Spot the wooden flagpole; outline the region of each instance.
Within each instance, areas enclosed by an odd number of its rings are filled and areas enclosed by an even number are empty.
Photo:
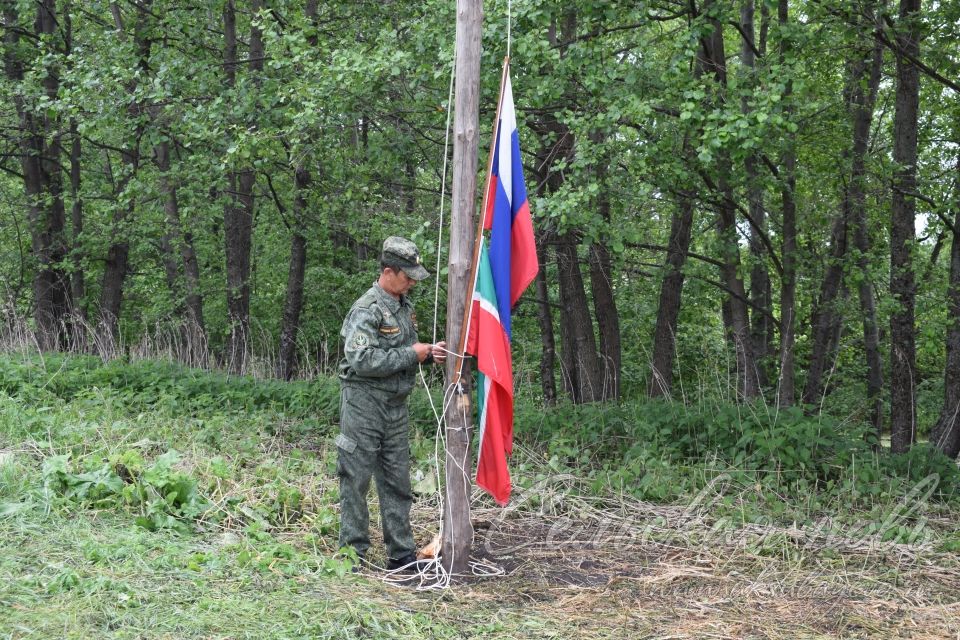
[[[461,354],[466,335],[461,320],[467,300],[464,293],[473,286],[470,277],[473,271],[470,249],[475,243],[472,221],[476,206],[476,188],[479,138],[478,129],[482,15],[482,0],[457,0],[455,91],[454,110],[453,179],[451,201],[451,229],[449,241],[447,318],[446,336],[448,343],[461,345],[457,352]],[[469,363],[453,357],[447,360],[445,388],[455,387],[456,391],[451,405],[445,412],[445,429],[446,447],[443,525],[441,554],[444,567],[449,573],[462,574],[467,570],[473,535],[470,519],[471,468],[470,443],[472,412],[470,404]]]

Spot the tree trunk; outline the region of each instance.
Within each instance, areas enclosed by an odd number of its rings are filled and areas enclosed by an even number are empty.
[[[76,120],[71,118],[70,127],[71,140],[70,165],[71,195],[73,199],[71,211],[71,247],[72,269],[70,279],[72,309],[70,347],[78,351],[85,351],[87,335],[86,329],[87,315],[84,300],[86,294],[84,272],[82,266],[83,251],[81,245],[83,226],[83,206],[81,192],[81,143]]]
[[[763,192],[758,173],[759,160],[756,154],[749,154],[745,160],[745,169],[747,188],[748,213],[757,226],[751,225],[749,244],[752,261],[750,283],[751,321],[750,338],[758,373],[759,385],[765,388],[769,382],[766,359],[773,353],[772,341],[774,328],[771,321],[772,313],[772,288],[766,262],[767,254],[762,237],[766,230],[766,214],[763,204]],[[757,86],[753,76],[755,72],[755,48],[754,0],[745,0],[742,5],[740,22],[743,38],[741,50],[741,60],[745,73],[752,77],[747,82],[747,86]],[[749,117],[752,110],[748,96],[744,95],[741,101],[741,112]]]
[[[873,288],[868,276],[869,241],[866,226],[865,179],[865,162],[874,102],[879,81],[882,61],[882,50],[878,44],[873,50],[873,57],[868,66],[867,60],[857,60],[852,64],[846,94],[853,125],[853,144],[851,150],[851,176],[844,195],[840,218],[836,221],[833,234],[831,258],[821,291],[821,299],[814,316],[814,334],[810,372],[804,395],[805,404],[814,404],[822,390],[822,377],[828,358],[833,351],[831,344],[840,320],[834,302],[842,280],[843,260],[849,246],[849,225],[853,227],[853,238],[857,251],[857,264],[861,274],[858,292],[863,318],[865,345],[868,367],[868,397],[874,398],[874,423],[879,429],[879,399],[881,375],[879,356],[879,344]]]
[[[255,202],[253,190],[257,176],[251,167],[243,167],[227,176],[232,196],[224,211],[224,230],[227,288],[227,305],[229,332],[226,345],[225,364],[232,373],[245,373],[251,346],[250,319],[249,315],[252,235]],[[224,8],[225,60],[228,87],[234,88],[236,83],[237,49],[235,6],[233,0],[228,0]],[[259,82],[259,73],[263,67],[263,50],[262,34],[254,21],[251,26],[248,51],[249,69],[255,84]],[[263,7],[262,0],[252,0],[251,11],[255,16]]]
[[[749,334],[749,318],[745,301],[747,298],[743,281],[739,274],[740,266],[739,249],[734,208],[731,201],[732,193],[725,186],[721,186],[724,198],[720,206],[720,231],[724,254],[723,280],[732,294],[729,298],[731,334],[736,353],[737,379],[738,394],[743,400],[750,401],[760,395],[759,376]]]
[[[750,336],[749,314],[746,303],[747,298],[743,280],[740,276],[740,252],[736,222],[736,205],[726,175],[730,163],[725,152],[720,152],[718,166],[719,230],[723,256],[722,280],[731,293],[729,300],[730,337],[734,344],[737,370],[737,395],[748,402],[760,395],[759,376]],[[710,37],[704,41],[705,56],[721,93],[727,89],[727,75],[722,26],[717,18],[710,18],[713,28]],[[714,6],[711,1],[705,5],[705,10]]]
[[[612,265],[608,246],[596,241],[590,246],[589,254],[591,287],[594,303],[594,311],[599,331],[600,361],[600,370],[602,378],[602,391],[601,400],[619,400],[621,392],[621,342],[618,312],[612,285]]]
[[[817,404],[823,391],[823,376],[829,362],[833,337],[840,316],[837,301],[843,281],[843,262],[847,245],[847,223],[844,211],[840,211],[833,222],[831,231],[830,248],[819,295],[814,305],[811,322],[811,353],[806,383],[803,394],[803,403],[807,405]]]
[[[99,317],[96,332],[97,348],[102,358],[111,358],[117,355],[119,332],[119,321],[123,297],[123,287],[129,268],[129,245],[123,225],[132,216],[137,204],[132,197],[129,203],[116,203],[110,232],[111,243],[107,253],[102,281]],[[134,128],[134,140],[120,152],[123,168],[123,174],[120,180],[114,184],[114,197],[123,193],[131,180],[135,178],[139,168],[140,154],[140,141],[145,126],[137,119],[141,112],[141,105],[135,101],[136,80],[126,87],[132,100],[127,109],[128,115],[137,122]],[[145,24],[149,16],[148,11],[153,0],[148,0],[137,5],[138,11],[134,32],[138,55],[138,67],[145,75],[149,70],[148,61],[152,42],[146,36]],[[119,7],[116,3],[110,3],[117,31],[123,35],[124,28]]]
[[[783,175],[783,183],[781,187],[782,217],[782,265],[783,271],[780,296],[780,315],[781,333],[778,359],[780,372],[777,390],[777,403],[779,407],[793,406],[795,402],[795,356],[796,296],[796,261],[797,237],[795,192],[796,188],[796,157],[791,140],[781,159],[781,171]]]
[[[160,171],[159,186],[163,198],[166,223],[164,231],[160,238],[161,258],[168,287],[173,303],[173,318],[182,318],[185,311],[184,298],[182,294],[180,283],[180,271],[175,247],[178,243],[179,209],[175,189],[169,175],[169,144],[164,141],[155,146],[154,151],[156,165]],[[182,354],[178,353],[176,357],[180,358]]]
[[[891,359],[890,400],[891,406],[891,449],[893,453],[902,453],[910,448],[916,437],[915,390],[916,386],[915,307],[914,269],[912,263],[915,227],[915,205],[919,93],[919,76],[917,67],[910,60],[919,59],[919,37],[920,0],[901,0],[896,36],[897,48],[897,84],[895,106],[893,156],[895,167],[893,178],[890,237],[890,294],[898,304],[890,317]]]
[[[181,227],[183,232],[180,250],[184,268],[187,310],[188,314],[186,321],[188,332],[188,343],[190,351],[190,363],[194,366],[206,367],[208,363],[208,357],[209,351],[203,309],[203,299],[200,286],[200,279],[199,266],[194,247],[192,234],[189,229]]]
[[[795,367],[796,287],[796,259],[797,241],[796,206],[796,163],[795,136],[791,135],[781,156],[781,167],[782,239],[781,250],[782,272],[780,297],[781,329],[779,352],[779,377],[777,391],[777,404],[781,407],[794,406],[796,392]],[[787,0],[780,0],[778,4],[778,22],[783,26],[787,25],[789,17]],[[788,80],[785,91],[787,117],[792,117],[793,109],[789,103],[792,95],[792,82]],[[781,65],[785,65],[789,44],[785,37],[781,37],[779,56]],[[765,47],[766,36],[765,27],[761,26],[761,46]],[[765,25],[768,20],[765,10],[762,21]]]
[[[537,309],[538,321],[541,332],[541,340],[542,350],[540,364],[541,385],[545,406],[552,406],[556,404],[557,398],[557,390],[555,376],[556,346],[547,280],[547,246],[543,243],[542,234],[537,239],[537,255],[540,268],[536,276],[535,285],[538,305]]]
[[[564,391],[573,402],[577,404],[582,402],[579,393],[580,386],[575,356],[577,347],[574,333],[568,324],[569,320],[566,309],[569,295],[565,295],[563,275],[563,263],[565,259],[561,254],[559,246],[555,250],[557,264],[559,296],[560,359],[561,379]]]
[[[621,341],[619,319],[613,288],[613,277],[611,256],[607,243],[613,230],[601,235],[601,239],[591,244],[589,251],[590,280],[594,304],[594,315],[596,319],[599,333],[600,358],[600,370],[602,377],[601,400],[620,400],[621,354]],[[605,228],[610,229],[610,205],[609,192],[606,186],[606,160],[600,159],[601,166],[598,172],[597,182],[600,186],[597,208],[605,224]]]
[[[405,211],[412,220],[416,210],[416,168],[412,160],[408,157],[405,162],[404,166],[404,170],[407,183],[405,187],[401,190],[405,204]]]
[[[671,397],[674,365],[676,337],[684,276],[683,270],[690,244],[694,209],[693,198],[681,196],[672,217],[670,237],[664,268],[665,274],[661,283],[659,302],[653,345],[653,355],[648,392],[649,397]]]
[[[651,372],[647,392],[649,397],[670,397],[672,392],[673,374],[673,365],[676,358],[676,339],[683,286],[685,277],[683,271],[690,245],[695,203],[693,193],[680,193],[672,214],[671,227],[660,290],[659,303],[652,350]],[[699,79],[711,64],[709,47],[704,40],[697,51],[694,67],[694,77]],[[684,135],[681,154],[685,158],[690,157],[689,135]],[[724,337],[728,336],[727,305],[723,304],[723,314]]]
[[[289,266],[280,343],[280,350],[277,375],[282,379],[290,381],[296,370],[296,341],[303,304],[306,258],[306,234],[304,222],[307,210],[306,193],[310,183],[310,176],[306,169],[299,167],[295,173],[296,192],[293,208],[294,228],[291,237]]]
[[[82,263],[83,252],[81,248],[83,224],[83,206],[81,192],[81,168],[82,148],[77,119],[72,116],[69,121],[69,134],[71,142],[69,158],[70,194],[72,199],[71,214],[71,233],[69,241],[70,283],[70,307],[67,336],[67,349],[72,352],[85,352],[87,344],[87,317],[85,301],[85,281]],[[73,52],[73,24],[69,6],[62,19],[62,29],[64,40],[64,51],[68,53]],[[69,70],[73,70],[73,59],[69,56],[65,64]]]
[[[875,102],[881,78],[883,59],[883,44],[877,39],[871,52],[863,51],[863,59],[853,64],[848,94],[853,128],[853,139],[851,159],[851,173],[844,204],[849,211],[853,230],[853,240],[856,251],[856,265],[859,277],[858,294],[862,316],[865,355],[867,367],[867,397],[872,402],[870,416],[879,444],[882,433],[882,366],[879,343],[879,332],[874,289],[869,267],[870,245],[866,206],[866,158]]]
[[[35,286],[35,294],[42,289],[46,292],[46,302],[49,306],[44,313],[49,319],[44,329],[51,347],[65,347],[65,321],[71,307],[69,278],[62,266],[69,251],[65,235],[65,215],[61,165],[62,153],[60,116],[43,116],[45,140],[41,157],[40,168],[48,203],[46,225],[41,233],[47,237],[42,242],[48,262],[38,277],[39,287]],[[43,0],[38,4],[37,27],[36,32],[43,37],[54,39],[61,28],[58,20],[56,0]],[[59,69],[51,66],[42,82],[47,96],[51,101],[57,101],[60,87]]]
[[[561,313],[560,329],[564,351],[564,362],[569,377],[571,398],[576,404],[594,402],[602,399],[604,382],[597,347],[578,256],[578,242],[570,232],[559,238],[557,246],[557,255]]]
[[[70,281],[63,266],[67,253],[67,243],[64,235],[65,221],[61,171],[61,145],[59,116],[40,115],[22,94],[16,93],[12,98],[18,118],[17,144],[25,192],[33,255],[37,263],[37,269],[33,282],[33,299],[37,341],[40,351],[50,351],[67,345],[66,318],[70,310]],[[55,0],[37,1],[36,17],[33,30],[42,46],[54,46],[59,28]],[[6,54],[4,63],[6,74],[14,84],[24,82],[24,62],[20,57],[19,36],[21,29],[8,27],[5,31]],[[42,83],[47,99],[56,101],[59,89],[59,73],[56,66],[49,66]],[[14,27],[20,22],[15,3],[5,3],[3,10],[4,24]]]
[[[134,206],[131,201],[128,209],[121,203],[115,203],[110,232],[111,240],[106,256],[101,284],[98,319],[95,334],[95,346],[98,354],[106,360],[118,356],[119,320],[122,305],[123,287],[128,270],[129,248],[122,225]],[[114,195],[122,193],[135,172],[139,154],[135,151],[126,150],[121,152],[125,174],[119,182],[115,181],[108,158],[106,173],[114,184]]]
[[[951,249],[949,282],[947,296],[946,360],[944,376],[944,403],[939,417],[930,434],[930,443],[951,458],[956,458],[960,452],[960,154],[958,154],[955,172],[953,211],[952,245]]]
[[[207,354],[202,295],[200,291],[199,269],[191,235],[183,226],[180,215],[176,183],[170,172],[169,143],[164,140],[155,147],[156,163],[160,172],[160,190],[163,195],[166,229],[161,241],[163,246],[164,262],[168,283],[175,300],[176,315],[181,319],[181,332],[183,347],[179,356],[181,360],[193,366],[207,366]]]
[[[592,402],[603,398],[604,382],[589,305],[586,295],[578,253],[579,237],[577,230],[568,230],[554,240],[558,271],[560,319],[559,323],[561,375],[565,390],[575,403]],[[537,163],[542,173],[542,193],[556,193],[564,184],[564,173],[553,169],[559,162],[571,162],[574,157],[574,133],[552,113],[546,115],[537,125],[542,142]],[[549,27],[548,36],[551,45],[560,49],[560,57],[566,56],[566,45],[577,36],[577,12],[570,8],[563,13],[559,34],[555,20]]]
[[[127,242],[115,242],[110,245],[106,258],[104,274],[102,279],[99,318],[97,330],[97,348],[100,356],[106,359],[112,358],[117,356],[119,333],[119,318],[121,309],[123,285],[128,270],[129,246]]]
[[[234,195],[233,201],[226,206],[224,223],[227,287],[227,305],[229,332],[227,341],[225,363],[228,370],[234,373],[245,373],[250,347],[250,321],[249,317],[250,295],[250,257],[252,237],[252,217],[253,197],[252,190],[254,174],[251,170],[242,170],[230,176],[229,182]]]
[[[277,377],[289,381],[297,371],[296,344],[303,304],[305,275],[307,256],[306,219],[308,205],[307,195],[311,180],[310,172],[302,165],[297,165],[294,172],[295,192],[293,207],[293,226],[290,243],[290,258],[281,331]],[[318,44],[317,28],[318,0],[307,0],[304,10],[304,16],[315,29],[307,33],[306,38],[309,45],[315,49]],[[414,198],[411,178],[411,187],[408,203],[408,213],[413,213]],[[413,165],[408,161],[406,165],[411,175]]]

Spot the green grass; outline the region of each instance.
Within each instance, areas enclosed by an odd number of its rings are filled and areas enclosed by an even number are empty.
[[[362,579],[331,579],[315,563],[300,557],[278,563],[242,562],[244,543],[228,542],[209,536],[178,536],[132,527],[125,517],[109,513],[82,517],[52,515],[8,522],[0,529],[5,546],[14,544],[19,551],[0,560],[0,627],[15,637],[120,638],[163,637],[312,638],[399,637],[421,638],[456,637],[451,626],[405,607],[388,606],[389,592],[362,584]],[[357,592],[366,592],[364,598],[356,599]]]
[[[388,586],[375,575],[350,575],[350,562],[337,555],[338,500],[332,437],[336,430],[338,391],[335,379],[280,383],[192,370],[161,362],[104,363],[90,357],[6,357],[0,364],[0,638],[607,638],[698,635],[689,626],[706,574],[732,589],[714,609],[714,628],[732,636],[828,637],[832,634],[884,637],[918,620],[851,610],[841,619],[807,611],[790,622],[761,612],[750,634],[737,625],[757,593],[774,593],[784,584],[822,584],[860,602],[876,588],[928,593],[928,607],[955,607],[943,578],[959,571],[955,466],[921,452],[897,460],[871,453],[857,427],[794,412],[772,417],[761,408],[633,403],[612,406],[541,408],[523,402],[517,409],[517,451],[512,462],[517,491],[513,509],[504,512],[482,497],[475,505],[474,518],[500,523],[495,542],[524,540],[526,545],[497,557],[512,574],[427,594]],[[827,520],[835,536],[851,532],[883,539],[880,552],[797,543],[789,528]],[[433,416],[423,391],[412,399],[414,471],[429,475],[433,464]],[[644,535],[625,547],[570,543],[614,520],[645,527]],[[427,496],[415,505],[414,526],[423,542],[436,530],[436,503]],[[716,488],[716,499],[694,512],[687,506],[700,491]],[[916,498],[909,491],[934,471],[937,490]],[[912,568],[889,563],[888,555],[913,558]],[[844,581],[854,565],[867,572]]]

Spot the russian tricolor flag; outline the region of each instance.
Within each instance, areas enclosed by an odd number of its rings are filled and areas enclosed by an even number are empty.
[[[490,231],[489,252],[484,241],[480,254],[474,289],[467,352],[477,356],[480,441],[476,484],[490,493],[500,505],[506,504],[510,496],[511,484],[505,457],[512,452],[513,412],[513,386],[510,344],[512,307],[536,275],[539,268],[522,166],[509,70],[505,70],[487,193],[483,228]]]

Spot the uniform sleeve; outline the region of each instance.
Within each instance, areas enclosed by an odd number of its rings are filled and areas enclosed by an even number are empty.
[[[344,323],[341,333],[344,340],[344,353],[347,362],[358,376],[380,378],[389,376],[415,365],[418,361],[416,352],[412,346],[393,348],[381,348],[379,338],[380,320],[371,308],[358,307],[351,310]]]

